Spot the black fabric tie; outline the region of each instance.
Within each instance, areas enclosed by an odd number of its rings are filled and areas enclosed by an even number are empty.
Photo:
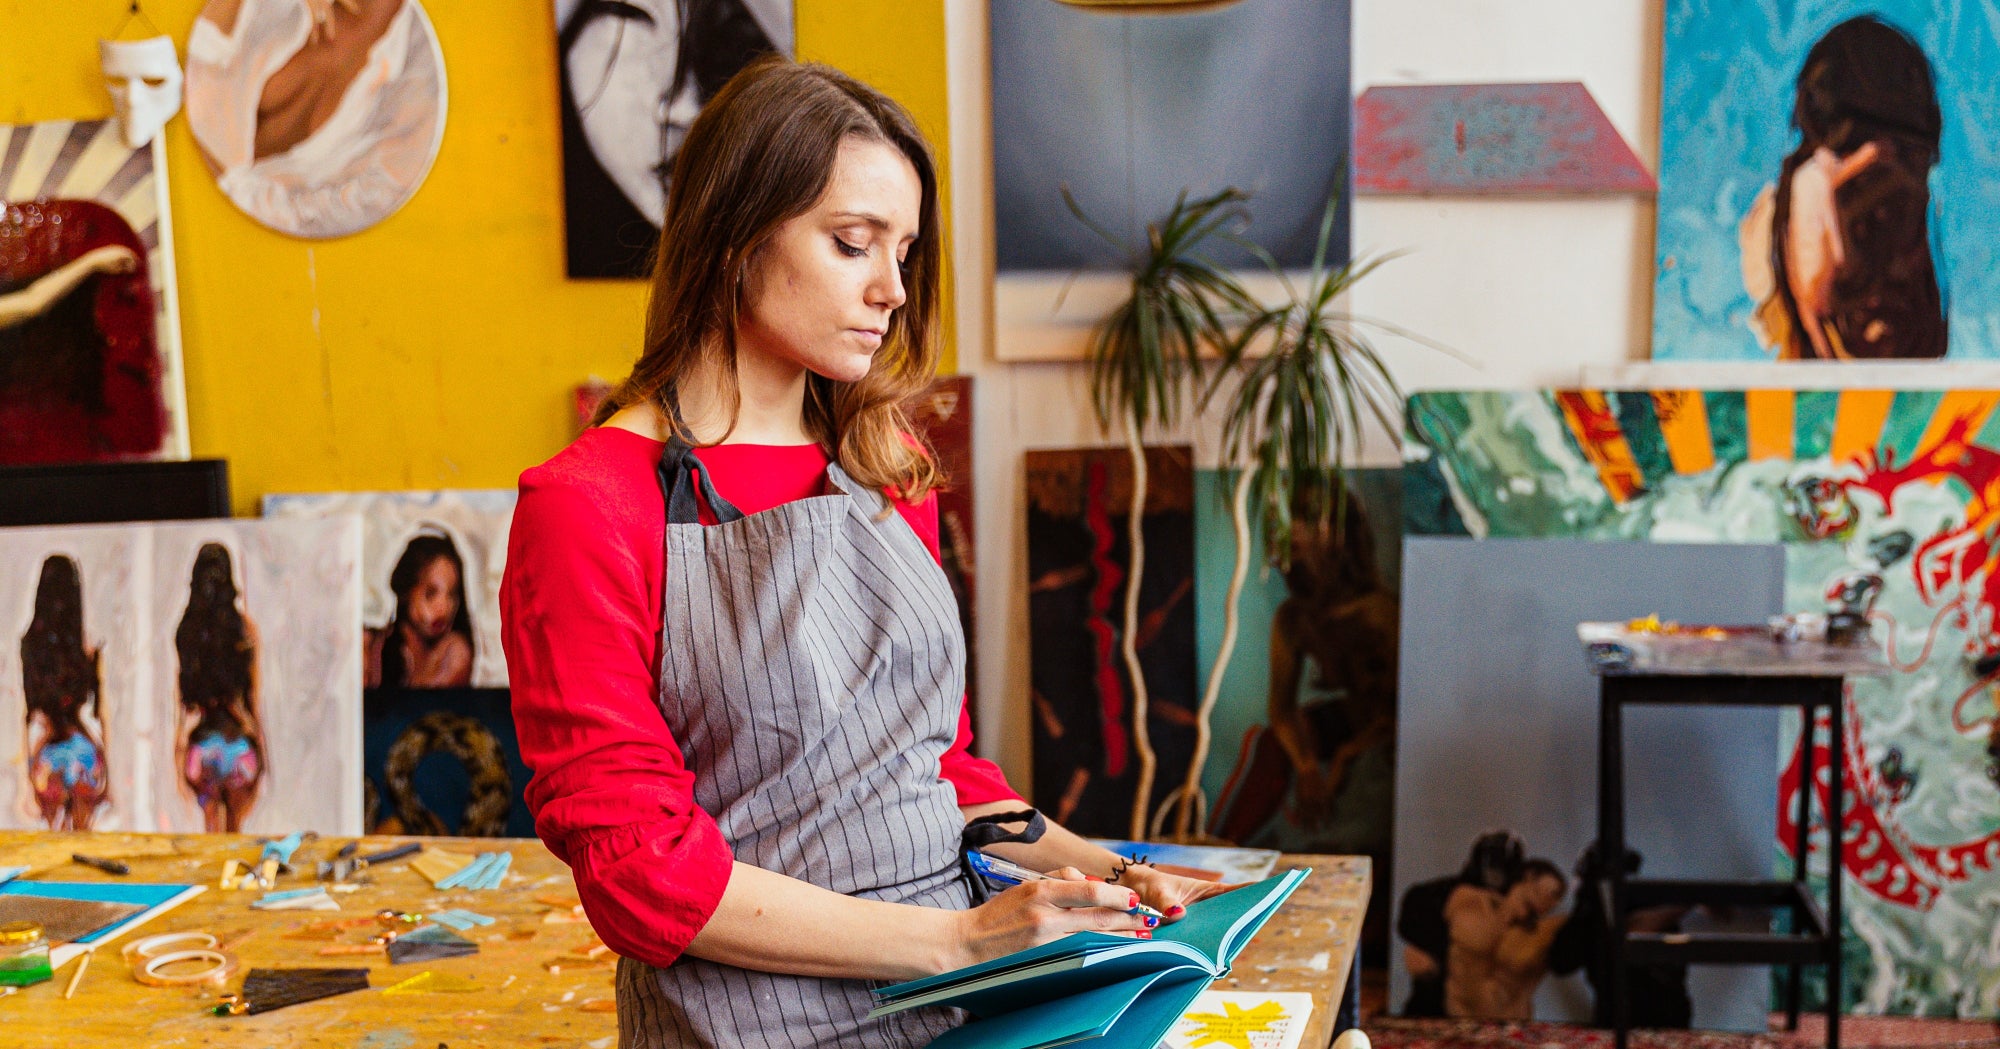
[[[658,467],[659,482],[666,502],[666,519],[668,524],[700,524],[700,505],[705,502],[719,524],[741,520],[745,515],[719,494],[690,446],[676,436],[669,440]]]
[[[972,868],[969,857],[971,852],[993,844],[1010,843],[1032,844],[1040,840],[1046,831],[1046,819],[1037,809],[996,813],[969,820],[961,834],[961,869],[975,906],[983,903],[993,895],[985,879]],[[1006,830],[1005,825],[1025,822],[1025,827],[1018,832]]]

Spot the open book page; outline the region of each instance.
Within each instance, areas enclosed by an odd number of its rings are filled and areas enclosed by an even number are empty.
[[[1162,926],[1155,934],[1155,942],[1176,942],[1195,947],[1211,960],[1216,972],[1221,972],[1261,926],[1309,873],[1310,869],[1298,869],[1199,902],[1189,907],[1186,915],[1180,922]]]
[[[1210,989],[1202,992],[1169,1032],[1159,1049],[1299,1049],[1313,1006],[1313,995],[1301,992],[1264,992],[1222,991]]]
[[[976,966],[877,990],[874,1017],[924,1005],[952,1005],[985,1017],[1125,981],[1152,972],[1186,969],[1209,980],[1222,973],[1243,945],[1310,872],[1298,870],[1192,904],[1182,921],[1161,927],[1150,941],[1095,933],[1081,933]]]

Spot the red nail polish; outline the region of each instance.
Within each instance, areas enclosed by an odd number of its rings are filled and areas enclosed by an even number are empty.
[[[1105,880],[1099,877],[1086,875],[1087,880],[1094,882],[1102,883]]]
[[[1149,930],[1147,930],[1138,932],[1138,938],[1149,939],[1153,938],[1153,933]]]
[[[1128,906],[1134,908],[1140,906],[1141,901],[1139,895],[1135,893],[1131,894]]]
[[[1185,907],[1177,905],[1168,909],[1165,913],[1169,916],[1177,916],[1185,913]]]

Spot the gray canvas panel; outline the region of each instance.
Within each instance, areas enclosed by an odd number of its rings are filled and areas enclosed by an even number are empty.
[[[1598,690],[1574,630],[1579,620],[1619,621],[1651,615],[1687,623],[1759,623],[1782,610],[1784,554],[1779,546],[1410,537],[1404,543],[1393,885],[1395,903],[1412,884],[1457,872],[1476,836],[1491,829],[1508,828],[1524,837],[1529,854],[1546,856],[1567,872],[1597,833]],[[1627,841],[1644,856],[1644,876],[1769,879],[1776,840],[1778,713],[1771,708],[1633,707],[1624,712]],[[1763,1031],[1771,1001],[1768,971],[1743,965],[1693,967],[1688,981],[1697,1028]],[[1534,1004],[1537,1019],[1589,1022],[1593,998],[1581,975],[1545,980]],[[1410,989],[1399,941],[1392,952],[1391,1008],[1400,1012]]]
[[[739,860],[856,897],[955,909],[970,906],[957,861],[962,821],[954,788],[939,775],[940,760],[955,738],[964,689],[964,641],[946,577],[900,513],[879,516],[888,503],[831,465],[827,475],[835,491],[713,526],[668,522],[659,707],[695,772],[694,797],[714,819]],[[685,956],[664,970],[627,960],[619,968],[622,1046],[763,1046],[798,1049],[843,1046],[923,1046],[962,1020],[956,1010],[916,1010],[869,1022],[869,983],[755,972]]]

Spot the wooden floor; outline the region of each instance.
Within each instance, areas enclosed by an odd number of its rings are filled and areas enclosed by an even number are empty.
[[[0,998],[0,1046],[67,1049],[248,1047],[252,1049],[577,1049],[606,1049],[616,1044],[611,954],[580,966],[573,957],[598,942],[586,923],[550,923],[548,914],[568,915],[576,893],[567,869],[536,840],[363,838],[361,852],[377,851],[405,841],[427,841],[457,853],[506,850],[515,856],[503,888],[484,891],[437,891],[404,860],[369,870],[363,889],[339,896],[341,911],[254,911],[248,906],[262,891],[222,891],[214,886],[228,858],[255,861],[259,843],[247,836],[0,833],[0,865],[28,865],[27,879],[102,882],[112,876],[68,861],[74,851],[124,860],[132,869],[125,881],[208,885],[207,891],[97,953],[72,1000],[62,997],[75,963],[48,981]],[[1287,856],[1282,866],[1309,865],[1316,871],[1241,956],[1220,989],[1310,991],[1317,1001],[1305,1046],[1325,1046],[1332,1038],[1332,1013],[1347,982],[1371,885],[1371,870],[1363,857]],[[117,954],[117,946],[153,932],[205,930],[224,940],[248,934],[234,950],[246,967],[360,967],[370,969],[371,989],[250,1016],[218,1017],[210,1013],[218,995],[239,986],[240,978],[219,989],[153,988],[137,983]],[[323,947],[364,943],[375,928],[331,929],[326,923],[369,916],[383,909],[418,913],[463,908],[497,920],[463,934],[481,947],[475,956],[393,966],[383,954],[321,955]],[[470,981],[476,991],[386,995],[380,990],[426,971]],[[351,838],[306,844],[294,859],[299,874],[279,879],[279,890],[311,885],[315,864]]]

